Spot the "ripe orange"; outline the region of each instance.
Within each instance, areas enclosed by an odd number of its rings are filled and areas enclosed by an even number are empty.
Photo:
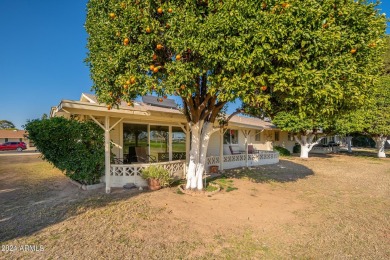
[[[170,8],[168,10],[169,13],[172,13],[173,10]]]
[[[352,49],[350,52],[352,54],[354,54],[358,51],[356,49]]]
[[[130,82],[131,84],[135,84],[136,80],[135,81],[135,77],[131,77]]]
[[[130,85],[131,84],[129,79],[128,81],[127,79],[126,84],[126,85]]]
[[[157,44],[156,48],[159,50],[161,50],[163,47],[163,45],[161,44]]]
[[[112,19],[114,19],[116,17],[115,13],[109,13],[109,17]]]
[[[152,60],[157,60],[157,55],[155,54],[153,54],[152,58],[154,59]]]
[[[146,33],[150,33],[151,31],[151,30],[148,26],[146,29]]]
[[[181,89],[184,90],[185,90],[186,86],[185,85],[181,85]]]
[[[125,38],[123,42],[124,45],[128,45],[129,43],[129,39],[127,38]]]
[[[167,22],[166,27],[168,30],[170,27],[170,26]]]
[[[261,89],[262,91],[266,91],[267,90],[267,86],[262,86]]]
[[[177,55],[176,56],[176,60],[179,61],[181,60],[181,55],[179,54]]]
[[[122,9],[123,7],[123,10],[126,6],[126,5],[123,1],[120,5]]]
[[[163,9],[161,7],[157,9],[157,13],[160,14],[164,13],[163,12]]]
[[[150,65],[150,70],[153,71],[155,67],[154,65]]]
[[[128,85],[124,84],[126,85],[123,85],[123,87],[125,90],[128,89]]]
[[[107,105],[107,109],[110,110],[111,110],[111,105]]]
[[[159,71],[158,67],[154,67],[153,72],[156,73]]]
[[[128,102],[127,104],[128,106],[132,106],[134,104],[132,102]]]

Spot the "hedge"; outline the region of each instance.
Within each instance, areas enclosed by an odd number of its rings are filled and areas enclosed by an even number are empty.
[[[95,184],[100,182],[100,178],[104,172],[104,131],[93,122],[88,121],[82,122],[72,119],[68,119],[61,117],[46,119],[37,119],[26,122],[25,128],[28,132],[29,137],[35,144],[38,150],[42,153],[42,157],[59,169],[72,179],[83,184]]]

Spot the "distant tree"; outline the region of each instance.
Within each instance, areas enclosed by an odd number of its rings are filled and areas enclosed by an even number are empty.
[[[16,129],[15,125],[10,121],[6,120],[0,120],[0,129]]]
[[[367,117],[366,121],[369,121],[369,125],[365,130],[374,140],[378,149],[378,157],[386,157],[385,150],[385,145],[386,141],[390,135],[390,75],[381,77],[380,86],[377,93],[375,95],[375,101],[374,105],[370,107]]]
[[[290,8],[283,10],[283,14],[275,17],[269,16],[274,24],[274,36],[275,42],[267,38],[262,46],[267,46],[273,54],[271,60],[266,60],[270,65],[266,71],[267,86],[266,91],[269,95],[268,104],[253,103],[246,104],[251,114],[264,115],[269,115],[274,123],[282,130],[289,131],[295,133],[295,140],[301,145],[301,157],[306,158],[314,145],[318,144],[324,134],[330,132],[337,117],[360,108],[372,97],[375,89],[375,84],[382,69],[382,61],[384,46],[384,34],[386,26],[386,20],[384,15],[380,15],[371,1],[360,1],[309,0],[305,1],[289,1]]]

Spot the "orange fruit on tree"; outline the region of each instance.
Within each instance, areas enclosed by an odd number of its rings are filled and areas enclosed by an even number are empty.
[[[124,45],[128,45],[129,43],[129,39],[127,38],[125,38],[123,42]]]
[[[146,33],[150,33],[151,31],[151,30],[148,26],[146,29]]]
[[[122,9],[123,7],[123,10],[126,6],[127,5],[123,2],[122,1],[120,5]]]
[[[153,71],[155,67],[154,65],[150,65],[150,70]]]
[[[176,56],[176,60],[180,61],[181,59],[181,55],[179,54],[177,55]]]
[[[163,10],[160,6],[157,10],[158,15],[159,14],[162,14],[163,12]]]
[[[172,11],[172,8],[169,8],[168,11],[170,13],[172,13],[173,9]]]
[[[131,77],[130,82],[131,84],[135,84],[136,80],[135,81],[135,77]]]
[[[154,67],[153,72],[156,73],[159,71],[158,67]]]
[[[128,102],[127,104],[128,106],[132,106],[134,104],[132,102]]]
[[[181,89],[184,90],[185,90],[186,86],[185,85],[181,85]]]
[[[267,8],[267,5],[264,1],[261,6],[263,10]]]
[[[350,51],[351,54],[355,54],[357,51],[355,48]]]
[[[263,91],[267,90],[267,86],[261,86],[261,90]]]
[[[107,105],[107,109],[110,110],[111,110],[111,105]]]
[[[170,27],[170,26],[167,22],[166,27],[168,30]]]
[[[152,60],[157,60],[157,58],[158,58],[156,54],[153,54],[152,58],[154,59]]]
[[[126,84],[126,85],[130,85],[131,84],[129,79],[128,81],[127,79]]]
[[[114,19],[116,17],[115,13],[109,13],[109,17],[112,19]]]
[[[126,85],[123,85],[123,87],[125,90],[128,89],[128,84],[124,84]],[[129,83],[130,85],[130,82]]]
[[[161,44],[157,44],[156,48],[159,50],[161,50],[163,47],[163,45]]]

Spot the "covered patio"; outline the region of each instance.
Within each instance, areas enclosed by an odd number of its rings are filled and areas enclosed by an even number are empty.
[[[98,103],[94,95],[82,94],[80,101],[62,100],[59,106],[52,108],[51,116],[76,117],[80,120],[92,120],[104,130],[105,144],[105,170],[104,181],[106,185],[106,193],[110,192],[112,187],[121,187],[130,182],[140,187],[148,185],[141,175],[142,170],[153,165],[158,165],[168,170],[173,177],[184,178],[189,161],[190,139],[190,130],[181,112],[175,108],[154,106],[140,102],[131,107],[123,104],[117,109],[108,110],[104,105]],[[211,148],[209,144],[205,168],[207,173],[212,165],[220,170],[242,167],[246,167],[277,163],[279,159],[278,152],[248,149],[248,139],[264,128],[258,126],[242,124],[241,120],[237,123],[232,125],[236,130],[228,130],[227,125],[212,136],[214,141]],[[236,148],[241,147],[236,154],[225,150],[227,146]],[[226,135],[227,131],[236,134],[236,142],[231,144],[232,137]]]

